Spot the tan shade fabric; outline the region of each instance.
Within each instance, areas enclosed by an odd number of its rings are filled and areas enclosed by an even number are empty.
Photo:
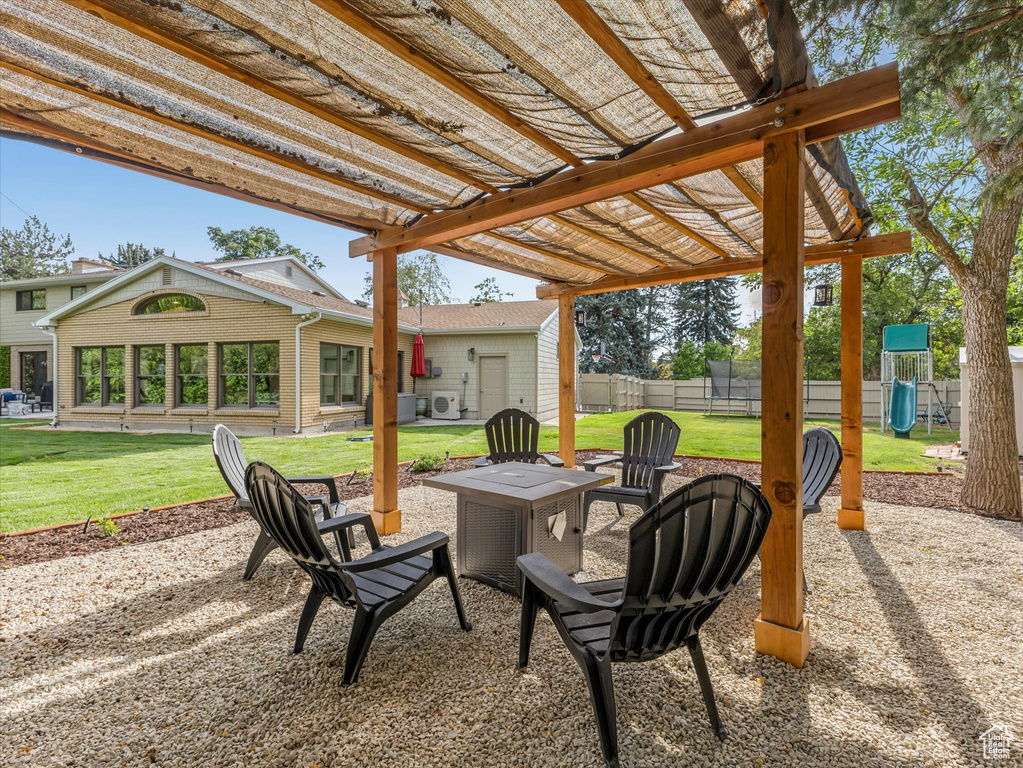
[[[226,193],[369,231],[413,222],[424,215],[459,207],[509,186],[535,184],[566,166],[619,156],[689,125],[705,123],[790,87],[813,84],[813,76],[787,2],[745,0],[590,0],[590,7],[682,111],[673,117],[556,0],[209,0],[167,3],[136,0],[9,0],[0,7],[0,53],[5,135],[27,138],[121,162]],[[609,274],[639,274],[653,269],[701,264],[713,259],[756,256],[762,247],[762,217],[756,203],[762,188],[762,162],[712,172],[445,244],[444,252],[551,281],[586,283]],[[861,234],[869,215],[837,140],[806,151],[806,238],[811,244],[853,238]]]

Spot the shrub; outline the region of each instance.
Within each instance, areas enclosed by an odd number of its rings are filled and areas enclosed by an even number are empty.
[[[0,346],[0,388],[7,388],[11,387],[11,371],[10,364],[11,348],[8,346]]]
[[[414,472],[427,472],[435,469],[445,463],[445,458],[440,455],[423,455],[414,461],[410,466],[410,470]]]
[[[114,521],[110,517],[101,518],[96,521],[96,526],[102,537],[113,537],[118,535],[120,531]]]

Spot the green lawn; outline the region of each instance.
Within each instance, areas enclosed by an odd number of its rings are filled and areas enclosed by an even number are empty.
[[[52,431],[16,429],[9,423],[0,426],[0,532],[12,531],[225,494],[226,489],[214,463],[208,435],[156,435]],[[287,474],[333,473],[340,474],[371,465],[371,443],[347,443],[346,437],[367,432],[348,432],[308,438],[243,437],[247,456],[268,462]],[[684,413],[671,413],[682,429],[680,453],[760,459],[760,420]],[[468,455],[487,452],[483,428],[454,424],[440,427],[405,427],[399,429],[399,460],[409,460],[424,454]],[[891,433],[879,434],[876,426],[868,426],[864,435],[865,468],[932,469],[936,462],[920,457],[926,445],[959,439],[943,428],[928,438],[924,429],[914,429],[912,440],[896,440]],[[591,415],[577,423],[577,447],[613,449],[622,448],[622,425],[636,413]],[[554,451],[557,447],[557,427],[542,427],[541,450]],[[807,426],[825,425],[838,432],[837,422],[812,421]]]

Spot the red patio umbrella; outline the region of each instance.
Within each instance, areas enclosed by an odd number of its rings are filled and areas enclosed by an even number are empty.
[[[426,375],[424,343],[422,333],[417,335],[414,344],[410,374],[413,378],[413,392],[415,392],[415,379]]]

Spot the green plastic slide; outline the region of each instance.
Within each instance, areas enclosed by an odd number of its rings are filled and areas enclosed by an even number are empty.
[[[917,401],[917,377],[914,377],[911,382],[900,382],[898,378],[893,379],[888,419],[888,423],[897,438],[908,438],[911,430],[916,421]]]

